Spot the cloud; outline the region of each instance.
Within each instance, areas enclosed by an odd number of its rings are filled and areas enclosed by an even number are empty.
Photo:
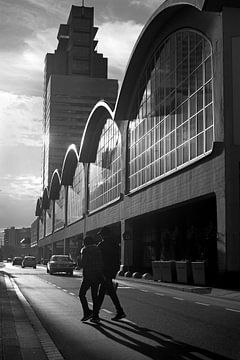
[[[140,0],[132,0],[130,1],[131,5],[136,5],[140,7],[142,7],[142,6],[152,10],[153,8],[156,9],[166,0],[145,0],[144,2]]]
[[[136,41],[142,29],[142,25],[136,23],[132,21],[123,22],[118,21],[114,22],[107,22],[102,24],[97,34],[97,39],[99,40],[98,47],[98,52],[103,53],[105,57],[108,57],[109,72],[110,78],[118,78],[121,82],[122,77],[125,72],[127,63]]]
[[[0,147],[9,146],[17,146],[18,144],[22,144],[30,146],[42,146],[42,141],[41,137],[42,131],[42,97],[33,97],[22,96],[0,91],[0,101],[1,105],[0,110]]]
[[[38,177],[31,174],[26,174],[19,176],[14,176],[10,174],[3,175],[5,176],[0,176],[1,192],[6,199],[9,198],[15,199],[16,201],[21,200],[30,200],[28,199],[36,200],[39,195],[41,187],[41,177]]]
[[[39,196],[41,185],[41,178],[30,174],[26,174],[16,177],[10,174],[5,175],[0,177],[0,227],[4,228],[12,226],[30,226],[34,220],[34,216],[36,204],[36,200]]]

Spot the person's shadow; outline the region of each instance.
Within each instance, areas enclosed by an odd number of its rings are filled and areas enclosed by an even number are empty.
[[[113,340],[150,358],[156,360],[171,360],[176,359],[200,360],[203,356],[210,360],[230,360],[230,358],[213,353],[210,351],[206,350],[177,341],[175,341],[169,336],[157,331],[142,327],[130,322],[124,320],[115,322],[102,319],[100,324],[85,323],[94,327],[105,336]]]

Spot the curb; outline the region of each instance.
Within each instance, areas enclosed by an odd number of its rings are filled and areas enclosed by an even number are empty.
[[[124,277],[118,276],[116,277],[119,281],[121,280],[126,281],[130,281],[138,283],[142,283],[155,286],[161,286],[167,288],[178,290],[186,292],[196,293],[201,294],[207,294],[211,293],[212,289],[212,287],[204,287],[187,285],[171,283],[167,283],[159,281],[150,280],[138,279],[130,277]]]

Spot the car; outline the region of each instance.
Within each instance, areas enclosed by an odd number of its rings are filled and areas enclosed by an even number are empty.
[[[12,265],[22,265],[22,259],[23,261],[22,257],[14,257],[12,263]]]
[[[51,275],[55,273],[65,272],[71,276],[73,275],[73,271],[76,265],[71,258],[67,255],[52,255],[50,259],[47,264],[47,273],[49,273]]]
[[[8,257],[7,260],[7,262],[12,262],[12,258],[10,257]]]
[[[37,265],[36,257],[32,256],[24,256],[23,260],[22,261],[22,268],[27,267],[34,267],[32,268],[36,269],[36,263]]]

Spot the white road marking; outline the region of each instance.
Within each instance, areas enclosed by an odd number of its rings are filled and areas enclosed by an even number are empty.
[[[210,304],[199,302],[195,302],[196,304],[206,306],[210,306]]]
[[[180,300],[180,301],[184,301],[184,299],[179,297],[173,297],[173,299]]]
[[[229,308],[224,309],[226,310],[231,311],[233,312],[237,312],[240,313],[240,310],[233,309]]]
[[[65,292],[67,292],[67,290],[65,289],[61,289]]]
[[[147,293],[150,291],[147,290],[143,290],[141,289],[140,291]]]
[[[155,293],[155,295],[161,296],[165,296],[165,294],[159,293]]]
[[[56,287],[59,289],[61,289],[61,287],[59,286]]]
[[[132,287],[128,286],[118,286],[118,290],[121,289],[128,289]]]
[[[113,314],[113,312],[106,309],[100,309],[103,311],[110,314]]]
[[[75,294],[71,292],[68,294],[75,296]]]

